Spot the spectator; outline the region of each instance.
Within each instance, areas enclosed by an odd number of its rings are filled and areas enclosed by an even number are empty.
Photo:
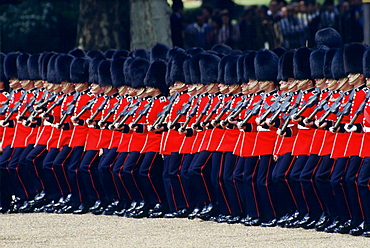
[[[184,7],[182,2],[181,0],[179,1],[173,1],[173,3],[172,8],[173,12],[170,18],[171,30],[171,37],[173,45],[179,47],[183,48],[184,47],[183,36],[183,23],[182,16]]]
[[[200,47],[206,49],[210,49],[213,45],[213,30],[212,25],[205,23],[205,18],[202,13],[201,11],[196,13],[196,22],[193,23],[186,27],[185,32],[185,48],[188,49],[192,47]]]
[[[301,24],[301,20],[296,17],[295,14],[294,6],[288,4],[287,9],[287,17],[283,18],[281,21],[281,30],[283,37],[283,46],[287,49],[291,49],[298,48],[305,45],[305,36],[304,27],[302,23]]]
[[[217,43],[220,44],[225,44],[233,48],[236,48],[236,45],[240,38],[240,34],[239,27],[238,25],[232,25],[230,20],[229,13],[225,13],[221,15],[221,26],[219,30],[218,29],[217,39]]]
[[[240,39],[240,49],[243,50],[256,50],[259,48],[256,43],[257,37],[257,32],[256,24],[255,13],[254,9],[250,8],[246,10],[245,10],[243,14],[243,18],[240,23],[239,25],[241,41]]]
[[[334,5],[334,0],[325,0],[323,7],[323,10],[320,16],[320,22],[319,29],[330,27],[337,29],[338,29],[338,14],[336,9]]]

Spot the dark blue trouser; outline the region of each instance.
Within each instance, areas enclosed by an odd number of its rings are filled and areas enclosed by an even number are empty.
[[[133,151],[129,153],[128,153],[127,157],[120,171],[120,175],[119,175],[125,187],[129,193],[129,194],[133,200],[138,201],[144,200],[144,196],[139,187],[140,187],[141,183],[139,175],[138,176],[140,165],[144,157],[145,156],[138,151]]]
[[[33,181],[33,187],[34,185],[33,191],[38,192],[41,190],[45,189],[44,183],[45,179],[44,171],[43,170],[42,165],[45,158],[48,152],[46,146],[47,145],[38,145],[33,148],[33,149],[27,156],[25,160],[20,162],[25,164],[28,168],[32,168],[34,169],[30,169],[30,173],[34,173],[36,174],[31,177],[39,179]]]
[[[180,171],[180,177],[183,184],[186,198],[190,208],[192,208],[196,206],[197,205],[195,188],[193,186],[190,181],[189,169],[191,165],[194,158],[198,156],[199,155],[193,154],[184,154],[184,158]]]
[[[171,212],[190,207],[189,206],[185,194],[183,183],[180,174],[181,168],[186,154],[181,154],[174,152],[169,155],[165,155],[164,159],[163,180],[168,204]]]
[[[302,189],[300,181],[300,177],[303,170],[309,157],[310,156],[304,155],[299,155],[295,160],[295,161],[291,170],[289,178],[289,183],[292,191],[293,197],[297,206],[297,210],[301,213],[304,214],[308,213],[308,208],[306,202],[304,198]]]
[[[103,187],[105,194],[107,202],[111,202],[118,199],[118,190],[115,183],[113,171],[113,167],[118,155],[117,151],[117,147],[110,149],[106,149],[108,148],[103,149],[103,155],[100,161],[98,168],[99,173],[100,181]]]
[[[289,180],[289,175],[293,166],[295,159],[290,153],[287,153],[282,156],[279,156],[278,160],[272,172],[272,182],[275,187],[275,191],[276,195],[271,196],[276,200],[276,208],[275,208],[277,216],[281,216],[289,212],[296,210],[297,206],[294,197],[293,199],[292,191]]]
[[[113,171],[115,186],[117,187],[118,195],[119,199],[124,201],[128,203],[132,201],[132,199],[133,199],[125,185],[122,178],[121,177],[121,170],[123,169],[127,156],[130,153],[124,152],[122,152],[118,154],[116,159],[114,163],[112,171]]]
[[[258,167],[257,176],[257,184],[259,204],[260,211],[262,219],[267,220],[277,217],[275,209],[276,204],[273,198],[276,194],[275,193],[275,186],[272,181],[272,172],[275,166],[275,162],[272,155],[261,155]]]
[[[15,187],[15,194],[22,199],[26,200],[27,199],[31,199],[38,193],[33,190],[33,181],[39,179],[30,176],[36,176],[35,172],[30,175],[29,168],[24,164],[19,161],[25,161],[27,156],[32,150],[34,145],[29,145],[26,147],[21,147],[15,148],[14,153],[8,165],[9,171]]]
[[[245,159],[244,172],[244,176],[243,178],[246,195],[246,214],[252,217],[261,217],[259,209],[259,201],[260,203],[257,184],[258,169],[259,167],[260,158],[255,156],[253,157],[248,157]]]
[[[65,144],[56,157],[54,161],[54,170],[57,176],[58,180],[59,183],[63,193],[63,196],[66,196],[71,193],[71,187],[70,187],[67,173],[68,169],[68,161],[69,161],[73,151],[72,148]]]
[[[12,157],[15,149],[8,145],[3,149],[3,153],[0,157],[0,179],[1,201],[1,206],[5,208],[9,207],[9,205],[11,201],[11,197],[14,193],[14,183],[11,179],[9,171],[8,164]]]
[[[333,191],[330,183],[330,179],[332,172],[333,167],[336,162],[334,159],[330,158],[330,155],[324,155],[326,156],[322,156],[322,160],[318,167],[314,180],[318,190],[319,196],[320,201],[323,203],[325,209],[329,214],[332,218],[333,218],[339,215],[338,208],[335,200]]]
[[[358,156],[354,156],[350,158],[348,169],[346,171],[344,178],[344,184],[346,195],[348,201],[351,217],[351,218],[355,223],[360,224],[364,219],[364,214],[362,210],[361,205],[358,188],[357,181],[357,176],[360,170],[363,159]]]
[[[242,203],[241,200],[240,195],[237,189],[236,183],[233,177],[234,172],[236,168],[239,158],[239,157],[235,155],[231,152],[225,152],[224,154],[223,167],[224,168],[223,173],[223,180],[226,192],[227,200],[228,203],[230,207],[231,213],[231,214],[235,216],[237,215],[241,215],[243,211]]]
[[[212,188],[211,176],[212,162],[212,158],[213,152],[207,151],[201,151],[197,156],[192,162],[188,171],[189,172],[189,176],[191,187],[194,187],[194,192],[196,192],[196,203],[201,206],[209,203],[214,201],[215,199]]]
[[[86,151],[84,156],[80,164],[79,170],[88,198],[90,201],[94,201],[104,199],[104,196],[102,187],[100,183],[98,169],[98,165],[100,161],[99,151],[95,150],[89,150],[87,151]]]
[[[54,166],[54,161],[57,156],[59,153],[59,149],[57,148],[51,148],[48,152],[48,153],[44,159],[43,164],[43,168],[46,181],[45,182],[45,190],[48,198],[56,200],[63,196],[63,192],[62,188],[59,183],[57,174],[56,173]]]
[[[358,183],[358,188],[361,201],[364,214],[364,218],[366,222],[366,223],[370,224],[370,157],[365,157],[362,164],[359,172],[357,181]]]
[[[164,188],[163,177],[162,178],[163,172],[163,160],[161,155],[157,152],[148,152],[143,154],[144,157],[140,165],[139,173],[142,184],[139,187],[141,186],[141,190],[143,193],[145,202],[151,204],[156,204],[158,203],[167,204],[166,196]]]
[[[351,218],[350,214],[348,201],[346,197],[346,191],[344,185],[344,176],[348,168],[349,164],[349,159],[348,157],[345,157],[341,158],[337,158],[334,167],[330,180],[331,185],[334,193],[334,197],[336,201],[338,208],[339,212],[339,216],[342,221],[345,221]]]
[[[308,207],[308,212],[313,216],[319,216],[323,212],[324,208],[319,198],[317,187],[314,182],[314,177],[318,168],[318,167],[322,160],[323,157],[313,154],[309,156],[309,157],[301,173],[300,177],[300,181],[305,199]]]
[[[67,172],[69,185],[71,189],[71,201],[70,205],[77,206],[81,203],[88,200],[87,194],[83,183],[82,181],[81,174],[79,171],[79,167],[85,153],[84,150],[84,146],[76,146],[78,147],[73,147],[71,153],[67,162]]]

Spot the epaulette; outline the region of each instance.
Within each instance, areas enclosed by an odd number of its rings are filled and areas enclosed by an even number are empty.
[[[162,96],[158,99],[160,99],[160,102],[164,102],[168,99],[164,96]]]

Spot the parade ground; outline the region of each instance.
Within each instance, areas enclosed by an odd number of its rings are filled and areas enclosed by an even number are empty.
[[[329,234],[312,230],[294,229],[288,229],[277,227],[272,228],[254,227],[246,227],[239,224],[232,225],[201,221],[197,219],[193,220],[183,219],[135,219],[112,216],[95,216],[91,214],[81,215],[75,215],[39,214],[8,214],[0,216],[0,247],[275,247],[352,247],[370,247],[370,239],[361,237],[354,237],[349,235]]]

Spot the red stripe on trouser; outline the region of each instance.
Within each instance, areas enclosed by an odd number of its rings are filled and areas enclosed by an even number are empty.
[[[139,187],[137,182],[136,181],[133,173],[135,168],[139,165],[139,162],[141,158],[142,154],[140,152],[140,155],[137,160],[136,163],[131,172],[132,177],[135,185],[139,193],[140,193],[141,199],[144,199],[143,193],[141,191]]]
[[[128,155],[126,155],[126,157],[121,166],[120,167],[118,176],[124,188],[130,199],[131,201],[132,199],[132,197],[130,193],[127,189],[121,176],[123,168],[124,168],[124,165],[128,157]]]
[[[345,191],[343,184],[342,182],[341,184],[340,182],[341,187],[344,197],[348,211],[350,215],[350,219],[354,218],[352,217],[352,213],[351,213],[348,201]],[[344,176],[347,170],[349,165],[350,159],[348,159],[346,163],[346,165],[343,173],[341,178],[340,179],[341,182],[344,180]]]
[[[320,200],[319,196],[317,191],[313,180],[314,176],[315,175],[319,165],[321,164],[322,158],[321,155],[317,163],[312,172],[310,179],[311,184],[317,200],[319,202],[321,210],[322,210],[323,212],[324,208],[321,201]],[[302,188],[303,194],[304,200],[305,200],[308,211],[309,212],[311,212],[310,208],[307,202],[307,198],[303,189],[303,186]]]
[[[204,184],[208,198],[209,202],[213,202],[212,201],[209,190],[207,186],[207,185],[204,174],[203,175],[203,170],[204,168],[207,164],[213,153],[211,152],[208,157],[206,161],[203,165],[200,170],[200,174],[202,178],[202,180]]]
[[[94,161],[99,154],[98,152],[97,152],[94,157],[91,161],[88,167],[89,177],[90,175],[91,185],[93,186],[94,192],[95,190],[97,197],[98,195],[98,199],[101,199],[101,197],[99,193],[96,188],[93,178],[92,174],[90,169]]]
[[[237,198],[241,214],[242,212],[243,214],[243,209],[241,199],[239,192],[237,188],[236,182],[235,182],[234,178],[232,178],[233,186],[234,184],[234,189],[236,193]],[[238,158],[237,158],[235,163],[233,167],[233,175],[235,170],[235,169],[238,162]]]
[[[18,167],[17,165],[16,170],[17,176],[21,184],[27,198],[28,200],[29,198],[29,196],[25,186],[24,183],[23,183],[21,178],[18,172]],[[19,163],[18,164],[19,166]]]
[[[56,181],[58,185],[58,187],[60,191],[61,195],[63,195],[63,191],[60,183],[54,169],[54,163],[52,163],[51,169],[54,175]]]
[[[220,167],[218,177],[218,182],[220,189],[221,192],[225,202],[226,206],[230,215],[232,212],[230,207],[225,193],[223,187],[221,180],[222,180],[223,164],[225,154],[223,151],[222,154],[220,161]]]
[[[116,156],[114,160],[110,165],[109,168],[110,166],[110,171],[112,179],[113,182],[117,193],[118,199],[122,198],[121,197],[116,183],[114,178],[113,167],[118,157],[118,154],[116,154]]]
[[[270,203],[272,209],[274,213],[275,218],[276,217],[276,213],[271,197],[269,190],[268,184],[269,174],[270,168],[272,157],[273,156],[270,156],[268,168],[266,178],[266,187],[268,195],[268,196]]]
[[[32,161],[36,174],[36,175],[38,178],[41,184],[43,190],[44,188],[45,190],[45,187],[41,178],[39,175],[38,170],[36,164],[36,159],[43,154],[46,149],[45,147]]]
[[[361,213],[362,220],[366,219],[365,218],[365,216],[361,200],[358,186],[358,182],[357,182],[356,178],[358,178],[359,172],[361,168],[361,166],[363,162],[364,158],[362,158],[361,161],[360,165],[356,174],[355,180],[354,182],[356,186],[356,192],[359,205]]]
[[[67,185],[70,193],[71,192],[72,192],[68,179],[68,176],[66,175],[66,171],[64,167],[64,165],[65,163],[72,153],[73,149],[72,151],[72,148],[66,157],[61,164],[62,168],[63,174],[67,183]]]
[[[177,176],[179,180],[182,193],[187,207],[188,208],[190,207],[187,199],[185,191],[181,178],[180,173],[178,173]],[[185,154],[182,154],[182,157],[179,169],[177,170],[180,172],[182,168],[182,164],[184,160],[185,156]]]
[[[257,162],[256,160],[255,168],[252,175],[252,180],[251,185],[252,183],[252,189],[254,197],[254,201],[256,205],[256,209],[258,217],[261,217],[259,210],[257,195],[257,192],[255,184],[255,177],[257,174],[258,167],[259,165],[260,159],[258,158]]]
[[[295,158],[293,158],[289,166],[284,175],[284,181],[285,181],[290,193],[296,207],[297,209],[298,207],[298,205],[293,193],[288,181],[287,177],[295,161]]]
[[[148,178],[153,189],[157,197],[159,203],[163,203],[162,202],[158,193],[151,178],[151,170],[153,166],[155,160],[158,155],[158,153],[156,153],[152,160],[152,161],[149,167],[148,174]]]
[[[79,195],[80,202],[83,202],[82,195],[78,179],[78,167],[77,165],[75,170],[76,176],[76,182]],[[85,153],[83,151],[79,160],[80,161],[82,161],[82,159]],[[73,150],[76,148],[72,148]]]

